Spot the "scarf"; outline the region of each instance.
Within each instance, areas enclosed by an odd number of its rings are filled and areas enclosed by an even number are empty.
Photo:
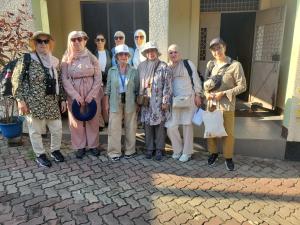
[[[142,77],[142,84],[141,84],[143,88],[144,89],[152,85],[152,81],[155,74],[155,71],[154,71],[157,65],[160,61],[161,60],[157,59],[153,61],[147,60],[140,66],[139,71],[140,77]]]

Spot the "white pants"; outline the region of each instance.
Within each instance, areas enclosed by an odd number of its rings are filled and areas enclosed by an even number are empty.
[[[191,124],[189,125],[182,125],[183,129],[183,139],[182,139],[178,128],[180,127],[178,125],[167,128],[167,134],[171,141],[173,150],[175,154],[180,154],[180,153],[184,154],[191,155],[193,151],[193,125]]]
[[[125,140],[125,153],[126,155],[130,155],[136,152],[135,145],[136,147],[136,131],[137,123],[136,112],[126,113],[124,107],[125,109],[125,104],[121,104],[120,103],[118,112],[110,112],[109,118],[108,135],[108,147],[107,152],[109,157],[119,157],[122,155],[121,148],[122,125],[122,121],[124,117]]]
[[[60,150],[61,145],[62,133],[62,124],[61,119],[53,120],[49,120],[45,119],[41,120],[36,118],[34,118],[30,115],[26,115],[26,119],[28,126],[29,135],[33,150],[37,156],[38,156],[45,153],[45,151],[42,140],[42,136],[40,136],[44,133],[46,125],[48,127],[51,135],[51,140],[50,151],[52,152],[56,150]]]

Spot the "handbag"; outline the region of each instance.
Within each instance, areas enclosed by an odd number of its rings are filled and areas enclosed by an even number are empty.
[[[150,101],[150,97],[146,95],[141,95],[137,96],[137,104],[141,106],[149,106]]]
[[[215,110],[213,111],[204,111],[203,114],[203,120],[205,128],[204,137],[205,138],[211,138],[228,136],[225,130],[224,126],[223,111],[219,110]]]
[[[173,108],[186,108],[190,106],[191,106],[190,96],[175,96],[177,97],[173,97]]]
[[[192,119],[192,123],[198,126],[202,126],[201,125],[203,122],[203,112],[205,111],[200,108],[198,108],[195,112]]]

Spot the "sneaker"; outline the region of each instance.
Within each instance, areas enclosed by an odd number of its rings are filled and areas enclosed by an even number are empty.
[[[218,158],[218,154],[214,153],[210,155],[208,159],[208,166],[211,167],[215,165],[216,161]]]
[[[51,167],[52,165],[50,161],[47,157],[46,154],[43,154],[39,155],[37,158],[36,156],[36,161],[40,166],[47,167]]]
[[[51,157],[54,158],[55,161],[58,162],[64,162],[64,157],[61,153],[60,150],[56,150],[51,153]]]
[[[109,158],[111,159],[111,161],[115,162],[120,161],[120,157],[116,156],[118,157],[113,157]]]
[[[96,157],[100,155],[100,150],[97,148],[91,148],[90,151],[92,155]]]
[[[191,155],[187,154],[182,154],[179,159],[179,161],[184,162],[186,162],[190,160],[191,159]]]
[[[177,160],[181,157],[181,153],[173,153],[172,156],[173,159]]]
[[[235,167],[234,168],[234,164],[232,160],[233,159],[226,159],[225,161],[226,169],[229,171],[234,171]]]
[[[134,153],[127,155],[126,153],[124,156],[125,159],[129,159],[135,157],[136,153],[134,151]]]
[[[81,159],[84,157],[85,153],[86,153],[84,148],[80,149],[78,149],[76,153],[75,152],[76,158]]]

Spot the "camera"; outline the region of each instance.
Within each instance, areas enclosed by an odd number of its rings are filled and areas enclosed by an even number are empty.
[[[122,94],[121,92],[121,103],[125,104],[125,102],[126,96],[124,91]]]
[[[48,78],[47,80],[46,78],[46,95],[55,95],[56,93],[56,79],[52,78]]]

